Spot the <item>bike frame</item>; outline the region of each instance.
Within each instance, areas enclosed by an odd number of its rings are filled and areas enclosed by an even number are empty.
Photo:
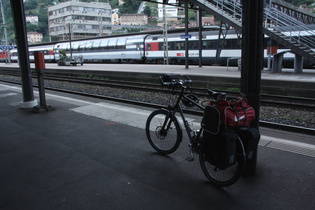
[[[183,121],[184,127],[188,136],[190,142],[189,144],[190,152],[190,156],[189,161],[195,160],[194,159],[192,150],[194,146],[202,141],[200,138],[201,135],[203,130],[202,127],[199,131],[195,131],[190,127],[188,122],[185,117],[183,109],[180,103],[180,102],[183,98],[187,100],[202,110],[204,110],[204,107],[200,105],[185,95],[185,91],[189,88],[185,86],[181,86],[181,91],[179,95],[175,104],[176,105],[168,105],[168,106],[165,110],[169,112],[169,114],[165,120],[163,127],[164,129],[165,127],[167,131],[168,130],[170,126],[170,121],[168,120],[170,117],[172,115],[177,118],[176,115],[177,111],[179,113]]]

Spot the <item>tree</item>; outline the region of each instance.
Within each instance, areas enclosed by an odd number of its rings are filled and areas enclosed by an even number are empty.
[[[24,8],[25,10],[29,10],[36,9],[38,5],[38,4],[37,0],[28,0],[28,1],[24,3]]]
[[[128,14],[136,13],[141,3],[140,1],[130,0],[125,0],[124,4],[120,6],[119,5],[120,12],[121,14],[125,14],[130,13]]]
[[[147,15],[149,18],[151,15],[151,7],[150,7],[146,5],[143,11],[143,13]]]

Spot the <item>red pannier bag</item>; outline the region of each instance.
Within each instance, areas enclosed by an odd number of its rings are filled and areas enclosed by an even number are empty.
[[[222,101],[214,102],[210,102],[209,105],[215,107],[220,113],[220,118],[221,124],[226,126],[228,128],[242,127],[246,127],[250,125],[250,123],[254,121],[255,119],[255,112],[253,108],[245,101],[244,100],[232,101],[220,100]]]

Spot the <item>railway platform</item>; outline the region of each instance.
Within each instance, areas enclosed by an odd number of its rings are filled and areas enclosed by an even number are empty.
[[[114,80],[119,80],[134,81],[160,84],[159,83],[158,77],[165,73],[171,73],[187,75],[194,81],[194,85],[198,86],[213,85],[212,89],[216,89],[223,84],[229,84],[225,87],[235,88],[239,87],[241,74],[237,67],[230,66],[228,69],[226,66],[205,66],[201,67],[192,65],[186,70],[184,65],[162,65],[130,64],[103,64],[105,63],[93,64],[88,63],[81,66],[59,66],[55,63],[46,63],[46,69],[43,71],[44,75],[55,74],[76,75],[79,77],[83,77],[92,75],[96,77],[107,78]],[[276,94],[281,95],[289,92],[291,95],[300,97],[311,98],[315,97],[314,83],[315,83],[315,69],[304,69],[302,73],[298,74],[295,74],[293,69],[283,69],[283,72],[276,73],[263,69],[261,75],[261,80],[262,92],[266,94]],[[0,70],[13,70],[20,71],[18,64],[14,63],[8,64],[0,63]],[[35,73],[35,66],[32,62],[31,67]]]
[[[0,179],[0,208],[5,210],[24,209],[163,209],[180,209],[184,210],[197,209],[300,209],[308,210],[315,209],[315,147],[314,136],[292,133],[271,129],[261,128],[262,135],[258,150],[257,171],[255,175],[243,176],[235,185],[225,188],[217,188],[211,185],[203,174],[198,161],[189,162],[185,160],[188,155],[188,141],[186,137],[176,152],[167,156],[161,156],[152,149],[146,139],[144,128],[145,121],[152,109],[128,105],[92,98],[50,91],[46,91],[47,103],[56,109],[41,113],[35,113],[30,109],[21,109],[22,93],[21,87],[0,81]],[[195,116],[189,116],[196,125],[201,121]],[[35,89],[35,98],[38,98],[38,93]]]
[[[238,69],[238,67],[232,66],[229,67],[225,66],[207,66],[199,67],[191,64],[187,70],[184,65],[170,65],[128,64],[94,64],[86,63],[82,66],[59,66],[55,63],[46,63],[45,65],[47,70],[51,71],[59,72],[63,72],[80,71],[84,74],[90,72],[120,72],[125,73],[149,74],[153,74],[172,73],[184,74],[196,76],[214,76],[223,77],[240,78],[241,73]],[[261,76],[263,80],[281,80],[292,81],[315,82],[315,69],[304,69],[302,73],[298,74],[295,74],[293,69],[288,68],[284,68],[282,72],[273,73],[266,68],[264,68]],[[17,63],[4,64],[6,63],[0,63],[0,69],[20,68]],[[31,68],[35,70],[35,65],[31,62]]]

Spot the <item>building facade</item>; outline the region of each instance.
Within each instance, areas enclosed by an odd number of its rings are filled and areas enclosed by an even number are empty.
[[[109,3],[97,2],[93,2],[89,3],[85,2],[81,2],[77,0],[72,0],[55,5],[48,8],[48,15],[49,35],[57,37],[58,40],[69,40],[71,34],[72,39],[84,38],[107,35],[110,35],[112,31],[111,28],[111,11],[112,9]]]
[[[120,24],[123,25],[144,25],[148,24],[148,16],[145,14],[124,14],[120,16]]]
[[[28,43],[32,44],[39,43],[41,42],[43,38],[43,34],[42,33],[34,32],[29,32],[28,31],[27,36]]]
[[[202,25],[205,26],[211,26],[215,25],[214,17],[212,16],[210,17],[202,17]]]
[[[26,16],[25,19],[27,20],[25,21],[35,25],[39,25],[38,24],[39,21],[38,16]]]

